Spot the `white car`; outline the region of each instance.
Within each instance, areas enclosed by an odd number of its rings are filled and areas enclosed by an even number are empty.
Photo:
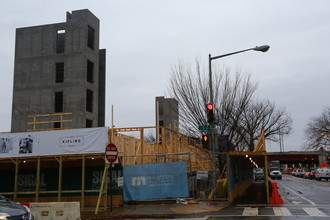
[[[256,181],[260,180],[264,180],[264,172],[263,168],[255,168],[254,171],[254,180]]]
[[[322,179],[329,180],[330,178],[330,169],[328,168],[318,168],[315,173],[315,180],[319,180],[320,181]]]
[[[282,179],[282,174],[279,167],[270,167],[269,170],[269,177],[272,179]]]
[[[295,175],[295,176],[299,177],[303,177],[305,173],[305,170],[301,169],[297,169]]]

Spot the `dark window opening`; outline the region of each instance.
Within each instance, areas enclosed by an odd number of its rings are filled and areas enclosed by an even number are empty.
[[[63,92],[55,92],[55,112],[63,112]]]
[[[158,102],[158,107],[159,115],[164,115],[164,103],[162,102]]]
[[[89,119],[86,119],[86,128],[90,128],[93,127],[93,121]]]
[[[56,63],[56,83],[63,83],[64,81],[64,63]]]
[[[54,128],[61,128],[61,123],[59,122],[54,122]]]
[[[159,133],[160,137],[162,133],[162,128],[160,128],[164,126],[164,122],[165,121],[161,120],[159,122]]]
[[[94,49],[95,32],[95,31],[92,27],[88,26],[88,37],[87,46],[92,49]]]
[[[65,49],[64,51],[65,45],[65,30],[59,30],[57,31],[56,46],[56,53],[64,53]]]
[[[91,83],[95,82],[94,81],[94,63],[88,60],[87,61],[87,81]]]
[[[86,111],[91,112],[93,112],[93,91],[87,89],[86,96]]]

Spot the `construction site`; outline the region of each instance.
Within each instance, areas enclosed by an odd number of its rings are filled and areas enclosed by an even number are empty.
[[[105,209],[110,205],[121,205],[132,201],[186,198],[211,200],[215,199],[231,203],[241,196],[253,182],[253,168],[257,166],[267,168],[267,156],[263,132],[253,152],[233,152],[219,151],[218,146],[204,147],[199,137],[188,136],[179,132],[179,112],[178,101],[172,98],[155,97],[156,126],[118,128],[105,126],[106,62],[106,49],[99,49],[100,21],[88,9],[67,12],[65,22],[31,27],[17,28],[16,35],[13,100],[11,132],[0,134],[0,173],[1,179],[0,194],[20,203],[77,202],[80,210],[93,209],[98,210],[102,205]],[[117,150],[116,161],[109,163],[106,159],[106,147],[109,143],[115,145]],[[267,196],[267,202],[271,201],[269,184],[266,180],[263,188]],[[208,122],[207,127],[214,126],[214,122]],[[77,37],[83,41],[76,42]]]
[[[72,152],[69,154],[56,154],[56,152],[49,152],[44,155],[34,155],[27,153],[22,156],[16,157],[3,157],[4,154],[0,154],[0,170],[2,178],[2,183],[0,189],[0,193],[21,202],[80,201],[81,210],[85,207],[95,207],[99,196],[102,178],[105,166],[105,156],[104,151],[106,142],[101,146],[97,146],[98,153],[86,153]],[[112,174],[112,183],[108,182],[108,190],[110,189],[114,195],[113,200],[113,204],[123,204],[121,187],[118,187],[117,178],[122,176],[122,167],[129,165],[186,161],[186,171],[191,178],[190,187],[190,195],[197,196],[197,188],[196,171],[212,171],[211,157],[210,153],[202,148],[199,142],[184,135],[164,127],[136,127],[134,128],[117,128],[113,129],[101,128],[107,130],[107,143],[115,143],[118,149],[118,161],[113,165]],[[151,129],[160,129],[161,131],[161,141],[145,141],[145,133]],[[208,192],[209,186],[205,185],[202,190],[204,197]],[[1,137],[11,139],[14,134],[1,134]],[[43,134],[43,131],[33,131],[24,136],[31,136],[35,133]],[[128,135],[131,133],[139,134],[139,138]],[[47,131],[47,135],[52,132],[59,132],[57,131]],[[85,129],[73,129],[76,130],[87,130]],[[38,146],[44,149],[45,146]],[[166,136],[169,138],[162,138]]]
[[[228,152],[227,158],[226,177],[217,167],[217,173],[222,174],[219,178],[217,186],[213,189],[211,181],[212,165],[212,152],[204,149],[198,139],[192,138],[165,127],[99,128],[71,129],[60,128],[56,129],[38,129],[36,125],[29,132],[19,133],[5,133],[0,136],[2,140],[7,140],[7,150],[0,154],[0,174],[3,178],[0,190],[1,194],[20,202],[80,202],[80,209],[106,207],[110,204],[123,205],[123,184],[119,184],[120,178],[124,177],[123,168],[127,166],[145,164],[162,164],[181,161],[185,162],[183,168],[186,175],[188,192],[187,197],[199,199],[210,199],[217,198],[229,202],[244,194],[245,190],[253,183],[253,177],[252,170],[257,162],[261,167],[265,166],[267,160],[264,139],[260,139],[254,152]],[[105,162],[105,148],[108,143],[114,143],[118,149],[118,158],[116,162],[110,165]],[[146,140],[146,134],[156,130],[160,131],[159,140]],[[27,142],[33,142],[33,150],[28,151],[21,148],[27,147]],[[45,123],[34,119],[34,124],[43,124]],[[157,191],[153,197],[157,200]],[[59,143],[59,151],[55,145]],[[268,190],[268,181],[265,186]],[[250,160],[246,159],[249,154]]]

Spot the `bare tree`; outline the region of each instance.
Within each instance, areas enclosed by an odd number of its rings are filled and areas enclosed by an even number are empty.
[[[205,109],[204,104],[206,104],[208,100],[209,94],[208,82],[203,76],[203,72],[201,69],[200,63],[196,59],[196,67],[194,72],[189,65],[185,65],[182,61],[179,61],[178,65],[174,66],[171,71],[170,86],[170,95],[174,98],[179,102],[179,113],[181,121],[181,130],[191,136],[195,136],[199,133],[198,126],[206,124],[207,120],[205,114]]]
[[[156,138],[154,133],[151,131],[150,131],[145,135],[144,140],[144,141],[149,142],[156,142]]]
[[[251,150],[260,135],[261,128],[265,129],[267,138],[273,141],[277,141],[275,134],[290,134],[292,119],[284,110],[278,110],[269,101],[257,102],[253,100],[253,95],[257,88],[257,84],[252,82],[249,74],[243,75],[239,68],[233,75],[228,68],[224,69],[223,73],[218,75],[219,69],[214,68],[213,83],[215,114],[215,122],[220,134],[225,134],[229,135],[230,148],[225,150]],[[209,101],[210,92],[208,80],[208,75],[197,59],[193,70],[191,65],[186,65],[181,61],[171,70],[170,89],[170,95],[174,98],[178,100],[180,109],[181,128],[186,134],[197,137],[202,133],[198,130],[199,125],[207,125],[207,117],[205,113],[205,106]]]
[[[241,151],[242,150],[253,150],[254,146],[260,135],[260,132],[262,128],[265,130],[265,138],[275,142],[279,141],[279,135],[286,135],[290,133],[292,129],[292,118],[287,114],[285,110],[276,109],[275,105],[268,100],[263,101],[253,101],[245,108],[237,130],[235,134],[240,141],[237,143]]]
[[[319,150],[322,146],[325,149],[330,149],[330,109],[329,107],[324,110],[320,116],[317,116],[311,119],[307,126],[305,130],[305,133],[307,141],[307,149]]]
[[[226,69],[222,79],[222,83],[216,86],[220,87],[218,90],[217,103],[219,103],[216,114],[217,121],[216,123],[218,127],[220,134],[229,134],[229,143],[232,143],[227,150],[239,150],[238,147],[242,142],[242,138],[237,135],[240,127],[241,127],[244,114],[249,106],[249,104],[252,100],[252,96],[257,88],[257,84],[251,82],[250,75],[244,77],[239,69],[235,72],[234,78],[231,78],[229,69]]]

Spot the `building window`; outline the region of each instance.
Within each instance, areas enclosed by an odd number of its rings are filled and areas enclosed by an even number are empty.
[[[164,115],[164,102],[160,101],[158,101],[158,107],[159,115]]]
[[[87,61],[87,81],[91,83],[95,82],[94,81],[94,63],[88,60]]]
[[[63,92],[55,92],[55,112],[63,112]]]
[[[64,53],[65,49],[64,51],[65,45],[65,30],[59,30],[57,31],[56,44],[56,53]]]
[[[94,45],[95,35],[95,31],[92,27],[88,26],[88,37],[87,46],[90,48],[94,50]]]
[[[54,122],[54,128],[61,128],[61,123],[59,122]]]
[[[159,120],[159,126],[158,124],[159,128],[159,133],[160,137],[162,133],[162,128],[160,128],[164,126],[164,121],[163,120]]]
[[[93,127],[93,121],[89,119],[86,119],[86,128],[90,128]]]
[[[93,112],[93,91],[87,89],[86,96],[86,111],[91,112]]]
[[[64,81],[64,64],[63,62],[61,63],[56,63],[56,83],[63,83]]]

